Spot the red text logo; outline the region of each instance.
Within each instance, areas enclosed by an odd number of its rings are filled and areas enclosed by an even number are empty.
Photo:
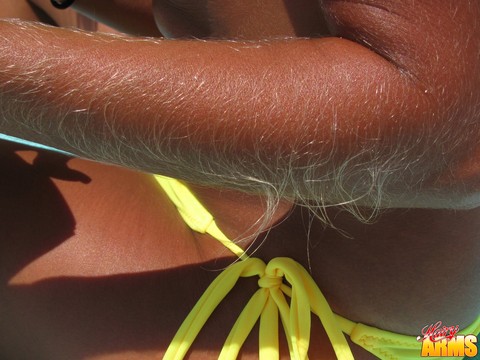
[[[437,323],[425,326],[422,330],[422,336],[418,336],[417,340],[422,343],[421,357],[472,357],[476,356],[478,352],[477,344],[477,337],[474,335],[458,335],[459,330],[459,326],[443,326],[442,322],[438,321]]]

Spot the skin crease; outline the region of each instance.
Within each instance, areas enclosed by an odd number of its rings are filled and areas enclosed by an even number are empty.
[[[11,176],[4,180],[3,188],[21,191],[28,187],[32,175],[45,197],[36,197],[36,190],[18,199],[2,193],[2,210],[15,208],[20,216],[2,217],[3,226],[33,228],[23,239],[33,250],[29,256],[14,250],[15,241],[2,244],[1,254],[20,254],[0,261],[11,266],[4,273],[8,321],[0,325],[2,333],[16,327],[25,339],[13,339],[9,345],[26,342],[44,358],[127,359],[158,358],[203,288],[218,272],[204,270],[219,269],[233,260],[213,239],[193,233],[186,228],[171,205],[149,176],[119,168],[39,153],[2,143],[1,165]],[[446,324],[468,325],[479,313],[478,244],[479,210],[460,211],[444,210],[387,210],[374,225],[361,224],[349,215],[333,207],[329,213],[336,226],[348,233],[349,238],[332,229],[326,229],[318,222],[313,222],[309,238],[304,230],[310,221],[306,212],[285,202],[273,222],[277,222],[292,210],[291,216],[273,229],[257,255],[265,260],[287,254],[309,268],[334,310],[348,318],[390,330],[416,335],[424,325],[441,320]],[[216,2],[212,26],[217,35],[227,36],[264,37],[272,34],[295,35],[294,26],[286,21],[286,9],[278,2],[279,15],[266,22],[264,12],[248,12],[248,8],[238,8],[238,2]],[[257,198],[231,191],[196,187],[195,191],[216,217],[221,227],[231,238],[243,234],[262,209]],[[191,359],[214,359],[235,309],[240,309],[250,284],[246,283],[220,312],[195,343]],[[313,332],[311,359],[332,359],[333,355],[321,328],[317,324]],[[263,24],[254,30],[225,26],[225,18],[240,11],[250,14],[252,23]],[[48,217],[39,222],[29,210],[34,197],[39,213],[52,213],[64,229]],[[254,339],[250,339],[242,358],[256,358]],[[372,359],[364,350],[353,347],[357,359]],[[157,2],[155,8],[168,18],[167,4]],[[46,232],[42,225],[52,229],[48,239],[41,239],[38,235]],[[19,10],[18,16],[33,20],[32,15]],[[172,24],[181,21],[177,13],[172,12]],[[199,31],[206,31],[201,19],[197,19]],[[36,233],[43,245],[31,240]]]

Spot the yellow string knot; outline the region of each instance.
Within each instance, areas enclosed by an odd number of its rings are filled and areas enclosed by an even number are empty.
[[[283,278],[278,276],[274,276],[264,275],[258,280],[258,284],[261,288],[274,289],[280,288],[283,282]]]
[[[320,319],[331,341],[338,359],[354,360],[346,340],[326,300],[309,274],[300,264],[289,258],[275,258],[267,264],[257,258],[245,258],[226,269],[213,281],[185,320],[164,356],[164,360],[179,360],[184,358],[200,330],[219,304],[235,285],[240,277],[259,277],[258,284],[260,288],[255,292],[242,311],[227,338],[218,360],[231,360],[236,359],[244,342],[257,322],[259,322],[259,360],[276,360],[280,358],[278,335],[279,319],[285,332],[291,359],[306,360],[310,341],[311,312],[315,313]]]

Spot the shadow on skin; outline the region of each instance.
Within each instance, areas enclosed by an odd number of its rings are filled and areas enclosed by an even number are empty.
[[[64,277],[50,278],[30,284],[9,284],[9,280],[27,265],[53,250],[75,234],[76,221],[68,205],[51,178],[87,183],[91,180],[83,173],[67,168],[69,158],[63,155],[40,152],[34,159],[25,160],[15,152],[22,151],[37,151],[27,146],[0,141],[0,230],[0,358],[11,360],[74,360],[103,354],[136,351],[156,351],[166,348],[183,320],[210,282],[218,275],[218,271],[203,271],[206,269],[220,269],[231,263],[232,259],[218,260],[210,264],[200,264],[169,270],[98,277]],[[195,343],[197,348],[218,351],[224,342],[223,335],[212,339],[212,334],[227,334],[239,313],[231,309],[241,309],[256,288],[256,279],[251,279],[234,292],[219,306],[221,316],[215,316]]]
[[[88,176],[81,172],[68,167],[67,163],[71,158],[61,154],[51,153],[42,153],[37,156],[33,162],[33,164],[36,173],[40,175],[42,174],[48,177],[66,181],[79,182],[86,184],[90,183],[91,180]]]
[[[58,154],[38,155],[31,164],[14,152],[33,149],[26,146],[0,141],[0,220],[0,358],[11,360],[74,360],[96,355],[126,351],[149,351],[167,347],[178,327],[210,281],[218,275],[218,271],[203,271],[206,265],[209,269],[218,269],[231,263],[231,259],[210,264],[197,265],[165,271],[126,274],[102,277],[74,277],[52,278],[26,285],[8,285],[9,280],[24,267],[60,245],[74,235],[76,221],[67,203],[51,178],[88,183],[91,179],[83,173],[67,168],[68,157]],[[230,320],[227,326],[232,326],[238,314],[231,310],[232,301],[227,301],[222,306],[226,315],[210,322],[214,332],[226,320]],[[220,349],[224,339],[219,338],[216,344],[207,332],[195,342],[202,348]],[[245,286],[242,286],[235,301],[246,302]],[[252,280],[252,292],[257,284]]]
[[[87,278],[76,277],[54,278],[27,285],[9,286],[4,293],[4,310],[7,316],[0,326],[0,348],[3,347],[3,356],[11,360],[23,360],[34,354],[36,360],[76,360],[95,355],[136,351],[156,351],[167,348],[176,331],[204,290],[206,285],[219,273],[202,271],[205,267],[218,268],[219,262],[176,268],[172,270]],[[256,288],[257,279],[246,279],[241,281],[220,305],[216,316],[211,318],[195,342],[196,349],[210,349],[216,353],[221,349],[226,336],[239,314],[240,304],[245,304]],[[211,334],[224,334],[217,337]],[[231,258],[225,264],[231,263]]]
[[[234,258],[218,259],[212,262],[173,268],[166,270],[92,277],[54,277],[28,284],[7,284],[8,279],[30,262],[58,246],[74,233],[75,221],[60,193],[50,179],[52,175],[73,181],[87,180],[79,174],[72,173],[66,168],[46,171],[54,165],[47,159],[35,160],[31,166],[14,153],[12,148],[0,159],[0,166],[15,169],[2,179],[2,196],[9,200],[1,203],[3,213],[11,212],[9,216],[0,218],[2,229],[9,229],[10,234],[19,233],[15,240],[0,242],[0,260],[3,283],[0,289],[0,359],[13,360],[52,360],[78,360],[102,355],[124,353],[149,353],[153,359],[162,350],[166,349],[184,319],[209,284],[219,274],[218,270],[230,265]],[[257,278],[242,279],[222,303],[195,341],[194,348],[202,352],[211,352],[211,358],[216,358],[229,332],[243,307],[258,288]],[[258,353],[257,334],[254,330],[245,345],[243,353]],[[286,349],[283,335],[280,338],[284,353]],[[60,158],[60,163],[65,164],[65,158]],[[133,355],[125,358],[137,358]]]
[[[71,181],[80,181],[87,184],[90,179],[84,174],[69,169],[66,165],[69,158],[62,155],[44,153],[36,157],[32,165],[21,158],[15,151],[30,150],[35,151],[29,147],[0,140],[0,166],[1,171],[0,182],[0,316],[2,325],[0,329],[0,358],[5,359],[15,359],[7,354],[6,349],[10,337],[19,335],[19,329],[11,321],[16,315],[12,313],[9,304],[11,300],[7,284],[10,278],[27,265],[61,244],[74,234],[75,226],[75,220],[68,205],[50,177]],[[31,359],[32,352],[26,357],[19,357]],[[27,308],[24,314],[30,314]]]
[[[0,241],[0,280],[4,283],[26,265],[59,245],[74,234],[75,220],[67,204],[53,182],[50,177],[62,178],[66,180],[88,182],[89,179],[85,175],[70,171],[66,165],[68,158],[61,155],[54,155],[49,161],[44,154],[36,158],[32,166],[14,152],[21,150],[31,150],[31,148],[21,145],[0,141],[0,167],[2,174],[0,178],[0,233],[3,241]],[[57,170],[51,174],[51,170],[55,161]],[[61,159],[60,163],[54,159]]]

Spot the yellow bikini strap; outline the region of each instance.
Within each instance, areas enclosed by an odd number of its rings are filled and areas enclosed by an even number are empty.
[[[399,334],[358,323],[352,321],[344,318],[339,315],[335,315],[340,326],[343,332],[350,336],[351,341],[355,343],[381,359],[396,360],[416,360],[420,358],[421,344],[415,336]],[[459,334],[466,335],[476,335],[480,333],[480,315],[471,325],[459,332]],[[453,357],[430,357],[429,360],[445,360],[455,358]]]
[[[243,249],[226,237],[216,224],[214,218],[183,183],[175,179],[158,175],[155,175],[154,177],[177,208],[181,216],[187,225],[193,230],[200,233],[210,235],[220,242],[233,253],[242,259],[247,257]]]

